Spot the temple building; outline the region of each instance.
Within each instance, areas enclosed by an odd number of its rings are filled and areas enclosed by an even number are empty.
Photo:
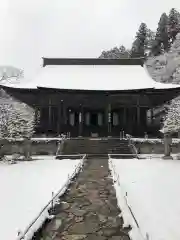
[[[151,136],[157,136],[160,125],[160,121],[155,121],[155,111],[163,105],[180,94],[180,85],[167,84],[156,82],[151,78],[144,64],[144,59],[85,59],[79,58],[75,59],[43,58],[43,66],[35,78],[29,82],[22,82],[12,85],[9,84],[1,86],[10,94],[22,101],[34,107],[36,114],[40,119],[36,128],[37,134],[44,134],[52,136],[56,136],[62,133],[70,133],[70,136],[75,137],[81,136],[86,137],[104,137],[111,136],[118,137],[121,131],[137,137],[144,136],[145,131]]]

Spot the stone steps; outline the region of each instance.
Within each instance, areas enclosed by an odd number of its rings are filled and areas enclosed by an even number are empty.
[[[121,139],[123,140],[110,138],[106,140],[98,139],[69,139],[65,141],[63,149],[61,154],[66,155],[85,154],[111,154],[128,154],[132,153],[131,149],[128,145],[128,141],[123,139]]]

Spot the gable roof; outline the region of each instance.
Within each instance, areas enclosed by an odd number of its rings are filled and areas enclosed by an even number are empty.
[[[28,83],[24,84],[22,83],[13,87],[22,88],[29,88],[31,89],[41,87],[45,88],[80,90],[100,90],[104,91],[127,90],[152,89],[161,89],[176,88],[180,88],[180,85],[171,84],[167,84],[156,82],[151,78],[144,64],[143,67],[143,59],[76,59],[66,59],[44,58],[43,66],[44,66],[34,79]]]

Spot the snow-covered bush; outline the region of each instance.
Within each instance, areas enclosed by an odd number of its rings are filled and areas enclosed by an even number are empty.
[[[33,134],[35,125],[35,113],[33,109],[29,106],[28,105],[17,100],[8,95],[4,90],[0,89],[0,146],[0,156],[2,159],[3,155],[3,146],[5,143],[4,139],[13,138],[24,138],[24,152],[25,158],[30,156],[28,147],[26,146],[28,145],[27,140],[31,138]]]
[[[168,133],[168,134],[172,134],[177,132],[180,131],[180,97],[176,97],[178,98],[173,99],[167,110],[167,111],[163,125],[163,127],[160,131],[165,134]]]
[[[35,122],[35,114],[33,109],[26,104],[18,101],[7,94],[6,94],[4,90],[1,89],[0,92],[0,139],[5,138],[17,138],[21,137],[30,138],[32,135],[34,130]]]

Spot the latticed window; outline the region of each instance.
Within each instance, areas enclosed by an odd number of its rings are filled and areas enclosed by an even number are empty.
[[[88,127],[90,124],[90,113],[88,111],[85,115],[85,123]]]
[[[118,114],[114,112],[113,115],[113,124],[114,126],[118,126],[119,124],[119,118]]]
[[[98,125],[101,126],[103,125],[103,114],[102,113],[98,113]]]

